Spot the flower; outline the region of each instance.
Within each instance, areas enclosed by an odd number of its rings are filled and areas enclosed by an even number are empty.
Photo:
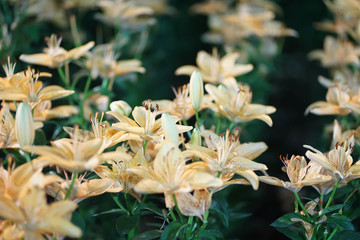
[[[268,169],[265,165],[251,160],[258,156],[267,149],[266,144],[261,142],[257,143],[252,143],[240,144],[237,138],[231,135],[228,129],[224,136],[219,136],[209,131],[203,131],[202,134],[208,147],[204,147],[190,144],[186,144],[187,151],[184,152],[185,155],[191,157],[198,157],[205,162],[215,176],[216,175],[223,174],[224,180],[229,181],[235,173],[243,177],[251,183],[254,189],[258,189],[258,178],[254,171],[257,170],[264,170]],[[244,181],[240,181],[242,185]]]
[[[192,105],[195,111],[198,111],[200,108],[203,100],[204,92],[203,82],[202,77],[199,71],[195,70],[192,74],[190,80],[190,94]]]
[[[267,115],[273,113],[277,110],[273,107],[259,104],[252,104],[252,93],[250,87],[246,84],[240,83],[239,85],[234,78],[228,78],[223,81],[224,86],[222,85],[218,87],[211,84],[206,84],[205,88],[209,94],[214,100],[216,104],[209,104],[211,109],[215,111],[219,112],[230,120],[236,122],[240,122],[249,121],[254,119],[258,119],[263,121],[272,127],[272,119]]]
[[[28,69],[26,73],[25,78],[22,78],[23,83],[15,87],[0,88],[0,100],[17,101],[22,101],[30,105],[32,109],[41,101],[52,100],[64,97],[74,93],[74,90],[66,90],[60,86],[54,85],[43,87],[43,83],[37,79],[42,75],[39,73],[34,74],[32,70]]]
[[[132,109],[128,103],[124,101],[120,100],[119,100],[111,103],[110,106],[111,111],[120,113],[121,114],[125,116],[129,116],[130,112],[131,114]]]
[[[32,145],[34,141],[35,137],[35,132],[33,116],[31,110],[30,106],[28,104],[21,102],[16,112],[15,121],[15,132],[17,140],[21,148],[25,146]]]
[[[24,232],[24,240],[37,239],[44,239],[42,235],[46,233],[59,234],[74,238],[78,238],[82,235],[81,230],[70,221],[71,213],[77,208],[77,204],[69,200],[59,201],[48,204],[47,205],[45,191],[37,187],[33,187],[28,189],[21,194],[17,203],[10,199],[0,194],[0,205],[2,210],[0,214],[1,217],[12,221],[21,226]]]
[[[222,181],[209,173],[203,171],[199,171],[199,168],[196,168],[196,164],[190,164],[186,165],[186,159],[179,149],[171,142],[165,141],[162,145],[153,163],[153,167],[147,167],[141,166],[129,169],[127,170],[140,177],[141,181],[134,187],[134,191],[141,193],[164,193],[167,208],[170,208],[174,206],[173,195],[177,193],[184,193],[199,189],[202,189],[210,187],[219,187],[222,185]]]
[[[342,143],[337,143],[334,148],[325,154],[322,153],[316,149],[307,145],[303,146],[311,150],[306,151],[306,156],[313,161],[319,164],[325,169],[329,171],[329,173],[335,181],[339,181],[339,186],[347,185],[345,184],[352,180],[360,177],[360,164],[358,163],[352,164],[354,159],[350,156],[354,148],[350,143],[354,140],[349,140]]]
[[[3,104],[1,109],[0,112],[0,148],[2,148],[15,147],[17,142],[16,137],[15,130],[15,121],[11,113],[10,112],[8,104]]]
[[[40,156],[38,159],[57,166],[69,171],[82,172],[80,171],[90,170],[98,166],[100,162],[106,160],[106,154],[102,154],[103,149],[103,140],[98,138],[87,140],[82,140],[78,126],[76,125],[74,129],[74,133],[71,139],[62,139],[51,142],[51,146],[25,146],[23,150],[34,153]]]
[[[287,174],[290,181],[283,181],[275,177],[267,176],[260,176],[259,179],[260,181],[271,185],[280,186],[286,188],[295,193],[301,190],[305,186],[311,186],[327,182],[327,181],[331,180],[331,177],[323,175],[314,171],[309,170],[312,165],[307,163],[306,159],[302,156],[298,156],[292,155],[290,159],[284,158],[280,158],[283,162],[285,166],[284,170]],[[312,174],[309,173],[312,172]]]
[[[249,64],[237,64],[236,61],[240,57],[239,53],[230,53],[219,59],[218,52],[214,48],[212,56],[204,51],[199,51],[196,60],[197,66],[186,65],[181,67],[176,70],[175,75],[191,75],[196,70],[198,70],[203,78],[204,82],[217,83],[222,83],[224,79],[231,77],[235,77],[249,72],[253,69],[253,65]]]
[[[317,115],[346,115],[352,112],[360,113],[360,104],[358,101],[358,96],[351,97],[349,93],[349,89],[338,84],[336,84],[328,89],[326,96],[326,101],[318,101],[309,105],[305,111],[305,114],[308,114],[310,112]]]
[[[314,59],[319,59],[324,67],[332,67],[343,66],[352,63],[359,64],[360,48],[354,46],[352,42],[346,41],[347,40],[336,39],[330,36],[326,36],[324,43],[324,50],[315,50],[309,53],[309,58]]]
[[[62,39],[61,36],[58,40],[57,35],[53,34],[50,37],[44,38],[48,46],[49,47],[44,49],[44,53],[33,54],[29,55],[23,54],[20,56],[20,60],[28,63],[46,66],[52,68],[56,68],[60,67],[67,61],[71,59],[77,59],[83,56],[96,44],[92,41],[82,46],[72,49],[68,51],[61,47],[60,48],[60,44]]]

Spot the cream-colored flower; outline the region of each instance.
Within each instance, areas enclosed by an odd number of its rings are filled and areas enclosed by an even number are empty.
[[[96,44],[92,41],[82,46],[72,49],[68,51],[61,47],[60,45],[62,38],[57,39],[57,35],[53,34],[50,37],[44,38],[48,46],[49,47],[44,49],[44,53],[33,54],[29,55],[24,54],[20,56],[20,60],[28,63],[46,66],[52,68],[56,68],[60,67],[67,61],[71,59],[77,59],[83,56]]]
[[[176,70],[175,75],[186,75],[191,76],[194,71],[198,70],[203,78],[204,82],[217,83],[222,83],[224,79],[231,77],[239,76],[249,72],[253,69],[253,65],[249,64],[242,64],[236,63],[240,56],[239,53],[229,53],[224,56],[220,59],[220,58],[216,49],[214,49],[212,55],[211,55],[204,51],[199,51],[196,60],[197,66],[187,65],[181,67]]]
[[[273,113],[277,110],[273,107],[259,104],[255,104],[251,103],[252,99],[252,93],[250,87],[246,84],[238,84],[234,78],[228,78],[223,81],[223,85],[217,87],[211,84],[206,84],[205,88],[209,94],[214,100],[215,104],[210,105],[211,109],[220,113],[226,117],[230,120],[234,122],[240,122],[249,121],[254,119],[258,119],[263,121],[272,127],[272,119],[267,115]]]
[[[66,170],[70,171],[79,172],[93,169],[99,165],[103,161],[110,157],[109,153],[103,153],[103,140],[99,138],[92,139],[88,140],[82,140],[79,131],[77,124],[75,127],[74,134],[71,139],[62,139],[51,142],[51,146],[30,146],[24,147],[24,150],[30,152],[34,153],[40,156],[39,159],[46,162],[60,167]]]
[[[15,134],[18,142],[21,148],[25,146],[30,146],[33,144],[35,137],[35,129],[34,125],[33,114],[31,110],[31,108],[28,104],[21,102],[16,112],[15,121]]]
[[[228,181],[236,174],[240,175],[251,183],[254,189],[258,189],[258,178],[254,171],[257,170],[267,170],[266,165],[251,160],[258,156],[268,148],[264,142],[254,143],[250,143],[240,144],[237,138],[229,134],[228,130],[224,136],[219,136],[209,131],[203,131],[202,134],[207,145],[207,147],[205,147],[189,144],[186,145],[188,150],[184,152],[185,155],[191,157],[198,157],[206,163],[214,175],[224,174],[224,180]]]
[[[15,122],[14,118],[10,112],[8,104],[3,104],[1,109],[0,112],[0,148],[18,147],[17,144],[16,136],[15,131]]]
[[[141,181],[133,188],[140,193],[164,193],[167,208],[172,208],[174,205],[173,198],[173,194],[190,192],[194,190],[212,187],[219,187],[222,185],[222,181],[209,173],[201,171],[193,164],[186,165],[187,160],[177,146],[170,142],[165,141],[162,145],[153,163],[153,167],[147,167],[141,166],[127,170],[140,177]]]
[[[34,74],[32,70],[28,68],[25,78],[23,78],[21,85],[14,87],[0,88],[0,99],[10,101],[20,101],[24,102],[28,104],[33,108],[42,101],[53,100],[67,96],[75,92],[71,90],[66,90],[61,87],[56,85],[52,85],[44,87],[42,82],[37,79],[42,75],[39,73]]]
[[[322,175],[313,171],[310,175],[309,170],[311,167],[310,163],[308,164],[305,157],[292,155],[290,159],[285,158],[281,158],[285,166],[284,170],[287,174],[290,181],[283,181],[275,177],[267,176],[260,176],[259,179],[262,182],[269,184],[286,188],[295,193],[301,190],[305,186],[312,186],[318,184],[324,183],[332,179],[328,176]]]
[[[10,220],[21,226],[25,233],[23,238],[26,240],[39,239],[39,240],[44,239],[42,235],[46,233],[59,234],[74,238],[78,238],[82,236],[81,229],[70,222],[71,213],[77,208],[77,204],[71,201],[67,200],[54,202],[47,205],[45,191],[37,187],[27,188],[19,197],[18,203],[0,194],[0,204],[2,211],[0,212],[0,216],[5,219]]]
[[[324,169],[328,170],[330,175],[332,176],[335,181],[339,181],[340,186],[344,186],[348,182],[352,180],[360,177],[360,164],[357,163],[353,164],[353,158],[350,156],[353,150],[353,146],[349,143],[354,141],[353,140],[345,141],[342,143],[335,144],[335,148],[324,154],[310,146],[304,146],[310,149],[306,152],[306,156],[313,161],[321,165]]]
[[[349,92],[349,88],[337,84],[329,88],[326,97],[326,101],[318,101],[309,105],[305,111],[305,115],[310,112],[317,115],[346,115],[352,112],[360,113],[360,104],[358,100],[360,98],[357,96],[350,96]]]
[[[334,38],[330,36],[326,36],[324,43],[324,50],[315,50],[308,54],[311,59],[316,59],[320,60],[322,65],[325,67],[335,67],[344,66],[351,63],[359,64],[360,47],[354,47],[354,44],[348,41],[343,40]]]

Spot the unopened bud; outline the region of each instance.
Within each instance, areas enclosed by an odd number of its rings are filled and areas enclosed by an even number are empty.
[[[195,70],[192,74],[190,80],[190,95],[192,103],[192,105],[195,111],[197,111],[200,109],[202,102],[204,93],[202,76],[201,75],[199,71]]]
[[[22,102],[17,109],[15,119],[15,132],[17,139],[18,142],[21,148],[28,145],[32,145],[34,141],[35,135],[35,131],[33,118],[31,108],[27,103]]]
[[[170,140],[172,142],[177,146],[179,145],[179,136],[176,125],[174,121],[171,116],[167,113],[163,113],[161,118],[161,122],[165,137],[166,140]]]
[[[201,138],[200,131],[196,128],[194,128],[194,129],[191,136],[190,142],[192,145],[201,146]]]
[[[111,111],[119,113],[123,115],[127,116],[131,113],[132,109],[127,102],[120,100],[119,101],[115,101],[110,104],[110,107]]]

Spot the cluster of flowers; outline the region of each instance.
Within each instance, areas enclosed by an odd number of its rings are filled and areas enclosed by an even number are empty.
[[[319,77],[319,82],[328,89],[326,96],[326,101],[320,101],[313,103],[306,109],[305,114],[312,113],[318,115],[340,115],[339,121],[334,119],[333,134],[330,150],[324,153],[308,145],[304,145],[308,150],[305,154],[309,161],[303,156],[280,157],[285,166],[283,170],[287,173],[290,181],[283,181],[277,178],[268,176],[261,176],[260,181],[274,185],[284,187],[294,192],[297,199],[296,206],[296,212],[298,212],[297,203],[303,208],[301,214],[308,218],[304,218],[300,215],[289,215],[292,222],[301,222],[307,239],[331,239],[342,227],[325,224],[327,220],[342,214],[342,207],[336,208],[339,212],[329,216],[324,216],[331,211],[325,210],[330,206],[337,188],[346,186],[349,181],[360,178],[360,161],[354,162],[351,155],[359,141],[359,133],[360,129],[358,123],[360,110],[359,91],[359,42],[360,5],[359,1],[324,0],[325,4],[334,16],[334,20],[317,23],[316,28],[336,34],[336,37],[326,36],[324,43],[324,49],[312,51],[309,55],[310,58],[320,60],[322,66],[331,69],[331,78]],[[307,203],[304,207],[297,193],[303,186],[311,186],[319,193],[320,197]],[[323,205],[325,194],[332,193],[327,203]],[[344,215],[341,221],[350,221]],[[342,131],[346,126],[346,131]]]
[[[100,77],[105,83],[101,88],[110,91],[117,76],[132,72],[145,73],[140,61],[135,59],[119,61],[111,44],[95,46],[93,41],[68,51],[61,47],[61,39],[52,34],[46,41],[48,46],[43,53],[20,55],[20,61],[52,68],[57,68],[64,87],[53,85],[48,86],[38,79],[53,76],[49,73],[36,71],[30,67],[16,74],[15,65],[9,60],[3,66],[6,76],[0,78],[0,98],[2,102],[0,116],[0,147],[6,155],[0,170],[0,218],[0,237],[6,239],[33,239],[78,237],[82,235],[80,228],[71,223],[71,216],[81,200],[106,193],[126,193],[141,201],[144,194],[164,194],[165,204],[173,220],[177,221],[172,209],[178,210],[178,216],[199,217],[204,223],[194,238],[198,237],[206,225],[213,194],[232,184],[250,185],[258,190],[259,180],[270,183],[283,184],[296,192],[305,184],[304,173],[299,173],[299,169],[307,169],[305,159],[298,157],[285,160],[292,183],[287,183],[265,176],[259,177],[255,171],[267,171],[267,166],[254,160],[268,148],[264,142],[239,143],[239,129],[233,127],[240,123],[258,119],[272,127],[272,120],[269,115],[276,111],[275,107],[252,103],[252,91],[248,84],[236,81],[236,77],[252,71],[253,64],[239,64],[240,55],[235,46],[222,58],[215,49],[211,55],[204,51],[199,52],[196,60],[197,66],[182,66],[176,70],[176,74],[190,76],[190,82],[176,89],[174,100],[144,101],[142,106],[131,107],[125,101],[119,100],[110,102],[110,98],[95,91],[89,91],[91,80]],[[240,39],[251,37],[270,39],[275,36],[295,35],[294,31],[286,28],[274,19],[273,11],[278,7],[263,0],[251,2],[240,1],[235,12],[221,1],[211,1],[193,6],[192,10],[209,14],[210,22],[221,24],[211,30],[219,29],[226,47]],[[26,8],[27,14],[33,14],[40,19],[48,19],[62,26],[65,19],[60,9],[97,6],[104,10],[99,19],[109,23],[121,23],[121,27],[133,26],[154,13],[156,8],[160,11],[171,11],[163,1],[118,0],[114,1],[62,1],[65,7],[57,8],[58,1],[38,1]],[[37,143],[35,135],[49,119],[70,117],[78,114],[91,122],[90,130],[86,129],[86,123],[64,128],[69,137],[54,140],[48,145]],[[316,152],[307,154],[339,180],[351,180],[357,169],[353,167],[349,175],[348,163],[336,170],[326,162],[335,159],[338,154],[348,156],[351,151],[350,142],[337,146],[335,153],[328,157]],[[86,71],[88,79],[82,96],[74,96],[78,78],[70,79],[69,66],[74,61]],[[221,125],[207,127],[199,114],[208,111],[219,120],[226,118],[232,125],[221,135]],[[330,178],[315,172],[310,182],[319,184]],[[52,107],[52,101],[65,96],[71,104]],[[88,101],[102,104],[96,108],[104,111],[93,114]],[[72,99],[80,98],[80,107],[72,106]],[[189,126],[187,120],[195,118],[195,126]]]

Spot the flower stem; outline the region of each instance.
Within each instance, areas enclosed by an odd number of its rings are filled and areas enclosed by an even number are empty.
[[[198,129],[200,129],[199,115],[197,109],[195,112],[196,120],[196,124]]]
[[[143,148],[144,154],[146,149],[146,148],[148,141],[149,140],[145,140],[144,143]]]
[[[328,239],[326,240],[331,240],[336,233],[338,229],[338,226],[336,226],[336,227],[330,235]]]
[[[336,181],[334,187],[334,188],[328,201],[324,209],[325,209],[329,207],[332,201],[338,186],[339,181]]]
[[[310,219],[311,219],[311,217],[302,203],[299,196],[297,192],[294,193],[294,194],[297,201],[301,208],[304,212],[306,216]]]
[[[199,237],[206,227],[208,223],[208,220],[209,212],[208,209],[205,213],[205,214],[202,226],[201,225],[200,229],[195,238],[196,239]]]
[[[178,207],[176,197],[174,193],[173,195],[173,199],[175,204],[175,208],[177,213],[179,216],[180,220],[183,225],[184,221],[184,220],[180,211]]]
[[[74,172],[72,178],[69,188],[67,191],[67,192],[64,199],[65,200],[69,197],[72,191],[75,181],[76,177],[77,179],[78,173],[76,172]]]
[[[116,204],[117,204],[119,208],[125,212],[127,212],[127,211],[123,205],[121,203],[118,198],[113,195],[115,194],[111,194],[111,196]]]
[[[174,222],[175,221],[176,223],[177,220],[172,208],[171,209],[170,207],[169,212]]]
[[[188,226],[186,230],[186,239],[190,239],[192,225],[193,223],[193,216],[190,216],[188,219]]]

